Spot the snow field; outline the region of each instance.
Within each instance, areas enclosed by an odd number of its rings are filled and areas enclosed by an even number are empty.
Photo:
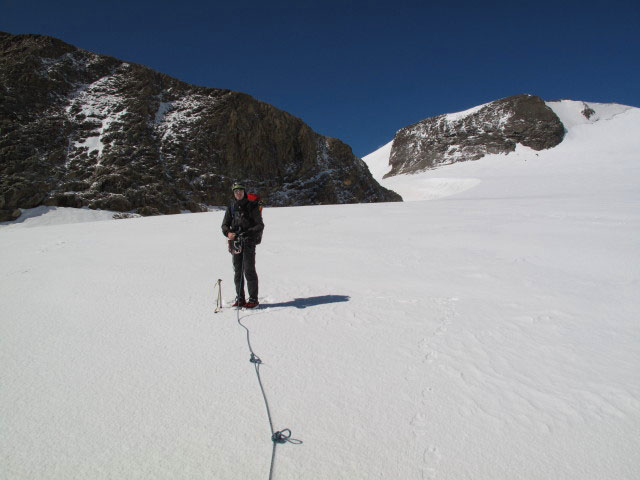
[[[276,429],[289,428],[302,445],[278,445],[273,479],[594,479],[636,479],[640,470],[640,323],[640,222],[637,149],[638,114],[636,108],[605,120],[571,127],[564,143],[549,152],[518,150],[511,155],[451,166],[407,177],[432,180],[431,200],[401,203],[264,209],[266,228],[257,256],[262,309],[239,312],[262,362],[261,373]],[[57,209],[0,228],[0,432],[0,477],[11,479],[206,479],[267,478],[272,447],[268,422],[243,330],[233,309],[214,315],[216,279],[222,278],[226,305],[234,299],[231,262],[219,228],[224,212],[80,223],[92,212]],[[477,180],[474,187],[449,196],[452,179]]]
[[[638,214],[635,208],[588,208],[580,201],[501,200],[469,201],[453,199],[433,202],[265,209],[266,233],[258,252],[262,310],[241,312],[255,350],[265,363],[261,370],[276,429],[289,428],[304,444],[278,446],[274,478],[632,478],[639,464],[636,432],[640,423],[637,332]],[[3,468],[7,478],[253,478],[268,474],[271,446],[267,419],[242,329],[233,310],[214,315],[214,281],[221,277],[227,305],[233,299],[230,258],[219,230],[223,212],[5,230],[0,237],[4,251],[15,252],[3,260],[2,378]],[[614,216],[615,230],[602,220]]]

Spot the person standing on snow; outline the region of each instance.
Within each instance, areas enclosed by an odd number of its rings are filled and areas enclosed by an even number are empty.
[[[228,238],[234,270],[234,279],[236,290],[236,299],[233,307],[254,308],[258,306],[258,277],[255,267],[256,244],[264,227],[261,213],[258,203],[250,201],[246,198],[246,190],[243,184],[234,183],[232,189],[234,198],[227,208],[221,227],[223,235]],[[249,299],[247,303],[245,300],[244,281],[246,277]]]

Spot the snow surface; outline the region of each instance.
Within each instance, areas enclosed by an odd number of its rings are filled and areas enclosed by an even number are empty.
[[[104,220],[112,220],[115,212],[103,210],[92,210],[88,208],[79,209],[50,206],[40,206],[32,209],[22,209],[22,214],[16,221],[10,222],[0,222],[0,231],[4,228],[14,229],[17,228],[67,224],[74,223],[92,222]]]
[[[363,158],[369,169],[373,177],[379,182],[381,181],[383,176],[390,171],[389,158],[390,158],[393,142],[393,140],[372,153],[364,157]]]
[[[528,151],[437,169],[426,179],[480,180],[474,187],[434,201],[264,209],[266,231],[257,256],[263,309],[239,312],[251,333],[251,346],[264,362],[261,373],[276,429],[289,428],[302,445],[278,444],[273,479],[637,479],[640,474],[640,205],[638,146],[640,114],[633,108],[607,120],[575,126],[561,145],[549,152]],[[233,299],[231,261],[219,228],[223,211],[206,213],[57,225],[18,223],[0,228],[0,432],[0,479],[221,479],[268,478],[272,446],[268,421],[243,330],[231,308],[214,315],[214,283],[221,277],[226,305]],[[75,210],[55,209],[40,217],[72,216]]]

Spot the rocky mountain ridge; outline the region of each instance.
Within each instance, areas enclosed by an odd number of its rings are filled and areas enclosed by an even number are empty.
[[[223,205],[228,202],[230,184],[240,179],[260,192],[265,202],[274,206],[391,201],[402,200],[398,195],[382,187],[374,180],[365,164],[340,140],[317,134],[300,119],[242,93],[226,90],[193,86],[143,66],[82,50],[51,37],[0,33],[0,220],[15,219],[23,208],[50,205],[129,211],[147,215],[206,210],[207,205]]]
[[[389,159],[390,169],[384,177],[416,172],[442,165],[463,161],[476,160],[488,154],[507,153],[514,151],[518,143],[536,150],[548,149],[557,145],[563,140],[565,130],[561,121],[542,99],[534,95],[522,94],[498,100],[461,112],[431,117],[399,130],[394,138]]]

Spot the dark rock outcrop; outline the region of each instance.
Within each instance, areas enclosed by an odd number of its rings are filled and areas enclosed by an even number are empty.
[[[242,93],[226,90],[193,86],[142,66],[81,50],[49,36],[0,34],[0,217],[9,219],[20,208],[50,205],[132,211],[146,215],[205,210],[207,205],[222,205],[228,203],[230,184],[239,178],[260,192],[267,205],[295,205],[395,201],[402,200],[398,195],[382,187],[373,179],[364,163],[342,141],[317,134],[298,118]]]
[[[429,118],[398,131],[393,142],[390,158],[391,169],[384,177],[415,172],[441,165],[464,161],[481,159],[485,154],[506,153],[514,151],[518,143],[536,150],[551,148],[560,143],[564,136],[564,126],[560,120],[541,98],[530,95],[517,95],[489,103],[458,114],[441,115]]]

